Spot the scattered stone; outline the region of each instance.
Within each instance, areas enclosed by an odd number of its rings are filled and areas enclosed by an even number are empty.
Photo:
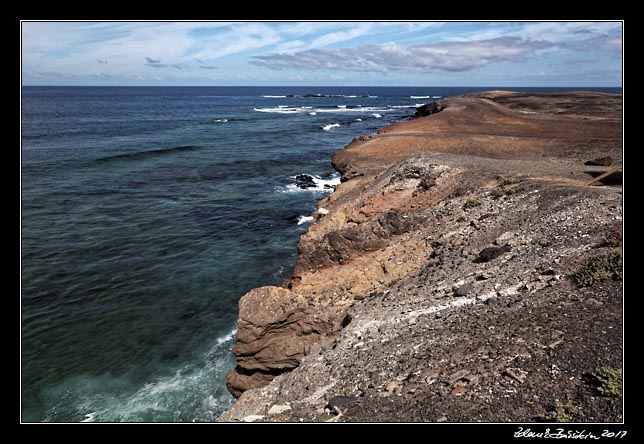
[[[563,341],[562,339],[558,339],[554,340],[549,343],[548,344],[548,348],[553,349]]]
[[[528,374],[529,373],[519,368],[514,368],[508,367],[510,368],[506,368],[503,374],[510,377],[515,380],[521,383],[523,383],[526,379]]]
[[[333,417],[324,421],[325,422],[337,422],[342,416],[343,418],[343,413],[340,408],[338,408],[337,406],[332,408],[333,412],[337,415]]]
[[[332,410],[338,409],[345,412],[356,402],[356,398],[353,396],[335,396],[330,398],[327,402],[326,407]]]
[[[460,385],[458,385],[452,390],[452,394],[455,395],[461,395],[467,391],[467,390],[464,386]]]
[[[277,415],[289,410],[293,409],[287,404],[277,405],[278,404],[274,405],[268,410],[267,414],[268,416]]]
[[[320,207],[317,211],[319,215],[327,215],[329,212],[329,210],[325,208]]]
[[[264,418],[264,415],[250,415],[245,417],[241,420],[244,422],[254,422],[260,420]]]
[[[503,245],[505,244],[511,239],[515,236],[515,232],[507,231],[499,236],[495,241],[496,246],[497,245]]]
[[[448,419],[447,416],[443,415],[438,417],[434,421],[438,423],[447,422]]]
[[[463,379],[469,383],[469,385],[474,385],[478,384],[481,378],[481,376],[479,375],[475,375],[471,374],[462,378]]]
[[[421,378],[423,378],[426,383],[430,385],[435,382],[439,375],[439,371],[435,370],[426,369],[421,372]]]
[[[462,285],[457,289],[456,294],[458,296],[464,296],[468,294],[474,289],[474,285],[471,283],[467,283]]]
[[[613,164],[613,158],[610,156],[606,156],[598,158],[597,158],[593,160],[586,161],[583,165],[592,166],[609,166]]]
[[[388,383],[385,389],[385,391],[389,394],[393,394],[396,389],[399,385],[399,382],[397,381],[392,381]]]
[[[447,382],[450,385],[463,378],[469,375],[470,374],[469,370],[459,370],[448,377]]]
[[[487,269],[489,270],[478,271],[476,275],[476,280],[479,281],[486,280],[490,279],[494,277],[498,271],[499,270],[493,269]]]

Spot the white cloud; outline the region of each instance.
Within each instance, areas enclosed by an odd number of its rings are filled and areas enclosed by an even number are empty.
[[[490,23],[486,29],[465,33],[454,37],[452,40],[463,41],[493,39],[501,37],[515,37],[527,40],[536,40],[545,41],[562,48],[573,50],[600,51],[621,51],[621,36],[622,26],[620,22],[554,22],[512,22]]]
[[[509,61],[520,61],[537,51],[547,48],[551,44],[541,41],[531,41],[510,37],[500,37],[495,39],[461,42],[447,42],[426,44],[404,47],[394,43],[364,45],[356,47],[333,50],[314,49],[292,53],[283,53],[264,56],[255,56],[251,62],[256,65],[278,70],[283,69],[321,69],[343,71],[376,72],[411,71],[449,71],[454,72],[465,71],[484,66],[494,62]]]
[[[310,48],[320,48],[347,41],[369,34],[373,28],[373,23],[361,23],[349,29],[342,31],[336,31],[324,34],[312,41],[308,46]]]
[[[500,23],[420,22],[108,22],[22,22],[22,69],[25,76],[37,77],[41,73],[78,78],[104,79],[108,76],[140,80],[139,76],[152,81],[152,73],[186,79],[204,76],[216,68],[231,75],[248,74],[247,62],[271,70],[300,69],[363,73],[366,79],[369,73],[435,73],[463,73],[498,62],[530,60],[532,65],[539,65],[534,54],[550,61],[573,55],[578,59],[601,59],[604,64],[613,62],[622,49],[622,26],[620,22],[506,22]],[[255,68],[252,80],[263,73]]]

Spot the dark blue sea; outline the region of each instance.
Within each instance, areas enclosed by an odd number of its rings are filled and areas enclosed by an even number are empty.
[[[299,237],[307,229],[306,217],[340,179],[330,164],[331,156],[358,135],[373,133],[382,126],[411,117],[417,105],[453,95],[492,88],[270,87],[22,87],[21,373],[22,420],[59,422],[102,421],[175,422],[213,421],[234,401],[225,389],[225,376],[235,365],[232,353],[239,298],[254,286],[278,285],[290,277]],[[310,175],[315,187],[300,189],[295,175]]]

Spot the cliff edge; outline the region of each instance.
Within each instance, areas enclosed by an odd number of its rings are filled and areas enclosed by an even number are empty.
[[[622,96],[586,92],[545,94],[492,91],[448,98],[411,121],[391,125],[372,135],[359,137],[334,156],[333,163],[344,179],[331,195],[319,202],[310,226],[298,245],[299,257],[288,287],[264,287],[252,290],[240,299],[235,370],[227,377],[228,388],[239,400],[219,421],[547,421],[621,421],[622,313],[622,199],[621,172],[589,187],[588,181],[622,160]]]

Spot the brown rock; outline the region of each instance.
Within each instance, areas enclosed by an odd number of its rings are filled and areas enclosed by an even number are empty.
[[[586,93],[543,95],[495,92],[446,99],[447,109],[428,118],[411,120],[385,128],[376,136],[352,143],[332,160],[342,175],[343,183],[318,205],[330,211],[310,226],[298,245],[300,256],[290,284],[293,290],[273,289],[261,298],[253,293],[242,305],[236,357],[240,366],[228,377],[231,391],[257,387],[300,364],[302,368],[263,389],[245,393],[234,408],[238,418],[264,413],[270,405],[291,402],[295,409],[280,413],[280,420],[293,421],[319,419],[322,400],[334,394],[359,392],[351,417],[335,405],[333,421],[355,421],[531,421],[540,414],[540,399],[579,399],[579,381],[564,378],[563,369],[579,374],[607,361],[618,367],[621,359],[621,291],[615,282],[582,290],[573,298],[565,280],[549,288],[535,273],[538,264],[552,264],[558,274],[572,272],[585,247],[599,242],[604,229],[621,219],[621,197],[609,190],[580,189],[588,179],[584,161],[608,154],[619,160],[622,145],[621,96]],[[428,317],[438,305],[470,301],[446,298],[450,282],[473,282],[484,304],[457,305]],[[608,407],[581,398],[585,419],[618,422],[621,418],[620,402]],[[488,199],[489,189],[506,190],[492,179],[498,175],[519,180],[522,186],[535,186],[536,193],[507,194],[498,199]],[[516,254],[477,267],[471,262],[482,247],[495,245],[497,249],[509,242]],[[477,219],[477,231],[460,223],[464,199],[482,200],[487,213]],[[566,332],[566,347],[556,346],[556,353],[534,346],[558,339],[548,333],[555,327]],[[434,381],[439,374],[445,377],[466,364],[470,372],[448,386]],[[504,291],[519,292],[526,310],[509,309]],[[524,381],[520,396],[505,396],[509,378]],[[511,369],[500,379],[507,366],[521,364],[529,374]],[[405,383],[395,384],[396,375],[412,374]],[[477,396],[462,397],[478,383]],[[530,287],[515,289],[524,275]],[[365,301],[354,304],[354,296],[365,295]],[[520,358],[510,365],[504,356]],[[312,355],[301,359],[305,347]],[[354,320],[343,315],[350,308]],[[254,312],[268,312],[266,319]],[[355,347],[363,342],[374,346]]]
[[[324,322],[323,318],[315,318],[316,311],[310,307],[304,297],[287,289],[278,287],[263,287],[252,290],[241,298],[239,305],[239,318],[236,344],[233,349],[237,360],[237,368],[227,376],[227,385],[230,392],[237,397],[246,390],[263,386],[279,374],[297,367],[304,356],[306,346],[317,341],[320,335],[332,329],[332,322]]]
[[[517,381],[521,383],[522,383],[526,380],[528,373],[525,371],[519,368],[508,368],[504,370],[504,375],[508,376]]]
[[[467,391],[467,390],[464,386],[460,385],[458,385],[452,390],[452,394],[455,395],[461,395]]]
[[[450,385],[463,378],[470,374],[470,370],[459,370],[448,377],[447,381]]]
[[[388,383],[385,389],[385,392],[389,394],[393,394],[394,392],[398,387],[400,383],[397,381],[392,381]]]

